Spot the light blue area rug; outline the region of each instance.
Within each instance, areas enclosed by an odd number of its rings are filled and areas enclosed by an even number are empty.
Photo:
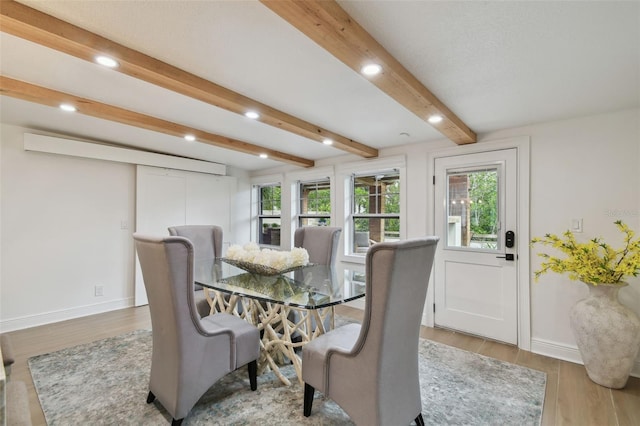
[[[146,404],[151,353],[151,333],[147,330],[139,330],[131,333],[30,358],[29,367],[48,425],[166,425],[172,419],[158,403]],[[540,425],[546,378],[545,373],[468,352],[430,341],[420,339],[420,377],[424,421],[432,425]],[[311,417],[305,418],[302,413],[303,392],[295,377],[294,369],[290,366],[282,369],[295,385],[286,387],[271,372],[258,377],[258,391],[250,392],[246,367],[222,379],[204,395],[185,420],[183,425],[341,425],[352,423],[340,407],[317,392]]]

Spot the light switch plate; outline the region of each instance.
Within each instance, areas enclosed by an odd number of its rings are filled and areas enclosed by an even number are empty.
[[[583,219],[581,218],[572,218],[571,221],[570,230],[575,233],[582,233],[583,231]]]

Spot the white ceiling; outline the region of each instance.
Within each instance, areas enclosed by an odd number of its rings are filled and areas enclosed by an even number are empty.
[[[640,2],[444,1],[338,1],[345,10],[476,133],[636,107],[640,107]],[[197,75],[314,124],[375,148],[438,140],[444,137],[257,1],[20,1],[27,5]],[[314,160],[345,154],[344,152],[258,122],[4,33],[0,35],[0,72],[6,76],[113,105]],[[280,163],[178,138],[2,96],[0,100],[0,119],[5,123],[21,125],[76,137],[131,146],[217,162],[248,170],[266,169]]]

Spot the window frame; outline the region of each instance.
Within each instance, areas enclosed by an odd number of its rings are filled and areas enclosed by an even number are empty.
[[[356,221],[359,219],[396,219],[398,222],[398,240],[402,239],[401,228],[402,221],[401,216],[402,186],[401,173],[398,168],[389,168],[352,174],[350,180],[350,192],[349,196],[350,204],[350,213],[348,219],[350,232],[347,253],[353,256],[364,257],[369,249],[358,249],[356,245],[358,238],[357,232],[362,232],[357,230]],[[376,181],[383,180],[378,178],[381,174],[384,177],[390,175],[395,176],[399,186],[397,194],[398,200],[398,213],[371,212],[365,213],[361,212],[357,212],[356,199],[356,182],[357,178],[367,177],[372,176]],[[386,197],[389,193],[376,193],[375,196],[381,198]],[[386,231],[382,228],[381,232],[383,237],[382,241],[390,241],[385,238]],[[385,203],[376,203],[376,210]],[[372,238],[369,234],[369,242]],[[370,230],[365,232],[371,232]]]
[[[446,250],[452,250],[478,252],[493,253],[500,253],[503,249],[500,237],[500,225],[503,220],[502,216],[504,213],[501,207],[502,203],[500,194],[503,190],[504,163],[500,162],[489,164],[488,165],[476,166],[446,169],[445,173],[445,191],[446,195],[445,208],[446,215],[449,217],[455,217],[451,213],[451,182],[450,177],[464,175],[468,176],[474,173],[483,172],[495,172],[496,178],[496,189],[494,210],[496,215],[495,219],[496,227],[496,238],[495,243],[489,242],[484,243],[488,247],[474,247],[470,245],[459,245],[451,244],[450,239],[451,230],[446,226],[443,233],[444,237],[445,235],[443,249]],[[473,210],[473,206],[470,205],[465,209],[469,209],[470,214]],[[472,235],[471,229],[471,225],[469,222],[469,231]],[[490,247],[491,244],[495,244],[495,247]],[[475,242],[478,244],[483,245],[483,243]]]
[[[323,226],[321,225],[303,225],[303,219],[327,219],[327,226],[330,226],[332,222],[332,215],[334,207],[332,185],[331,178],[327,177],[325,178],[321,178],[297,182],[296,201],[297,216],[296,223],[298,228],[305,226]],[[309,213],[303,213],[302,211],[303,195],[302,197],[303,186],[309,185],[314,184],[316,185],[316,190],[318,190],[318,184],[324,184],[329,193],[327,198],[330,206],[329,211],[321,214],[317,213],[313,214]]]
[[[281,243],[282,227],[283,196],[282,193],[283,185],[279,182],[272,182],[270,183],[266,183],[254,184],[254,188],[256,195],[256,242],[262,246],[269,246],[280,247]],[[268,187],[276,188],[276,187],[280,188],[280,205],[279,214],[272,213],[268,214],[263,214],[263,189]],[[269,228],[280,229],[280,234],[278,237],[277,243],[272,242],[270,238],[274,238],[271,232],[268,243],[264,241],[265,235],[263,231],[263,226],[265,219],[268,220],[279,220],[280,224],[279,228],[269,226]],[[273,198],[269,201],[273,202],[276,198]],[[270,210],[273,212],[273,208]]]

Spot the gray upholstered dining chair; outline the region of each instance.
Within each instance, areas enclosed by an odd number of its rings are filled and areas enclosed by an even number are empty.
[[[294,233],[294,247],[305,248],[309,255],[309,262],[316,264],[323,265],[334,266],[337,255],[337,249],[342,228],[338,227],[314,226],[297,228]],[[292,308],[288,316],[289,320],[294,323],[300,321],[300,314],[296,309]],[[325,331],[330,329],[331,317],[327,316],[323,322]],[[311,326],[314,330],[316,326],[315,319],[311,317]],[[299,340],[298,333],[294,333],[293,337],[295,341]]]
[[[309,255],[309,262],[324,265],[334,265],[337,252],[337,247],[342,229],[338,227],[312,226],[310,227],[301,227],[296,229],[294,233],[294,247],[305,248]]]
[[[257,359],[259,355],[259,332],[257,328],[236,316],[222,313],[201,318],[196,310],[194,299],[194,251],[192,243],[186,238],[173,236],[161,237],[146,236],[135,233],[133,237],[140,262],[151,315],[153,344],[151,370],[147,402],[159,401],[173,418],[172,425],[179,425],[203,394],[223,376],[244,365],[248,365],[251,390],[257,389]]]
[[[316,388],[340,405],[357,425],[396,425],[409,424],[414,419],[419,426],[423,424],[419,377],[418,352],[420,326],[429,279],[438,238],[433,236],[401,241],[374,244],[366,254],[366,297],[363,324],[350,324],[335,329],[313,340],[302,348],[302,376],[305,383],[304,398],[304,416],[310,416]]]
[[[214,225],[184,225],[180,226],[173,226],[168,228],[169,234],[173,236],[181,236],[190,240],[194,247],[195,260],[204,259],[210,259],[222,256],[222,251],[223,231],[222,227]],[[211,307],[207,300],[202,286],[195,284],[195,297],[197,309],[201,317],[206,316],[210,314]]]

